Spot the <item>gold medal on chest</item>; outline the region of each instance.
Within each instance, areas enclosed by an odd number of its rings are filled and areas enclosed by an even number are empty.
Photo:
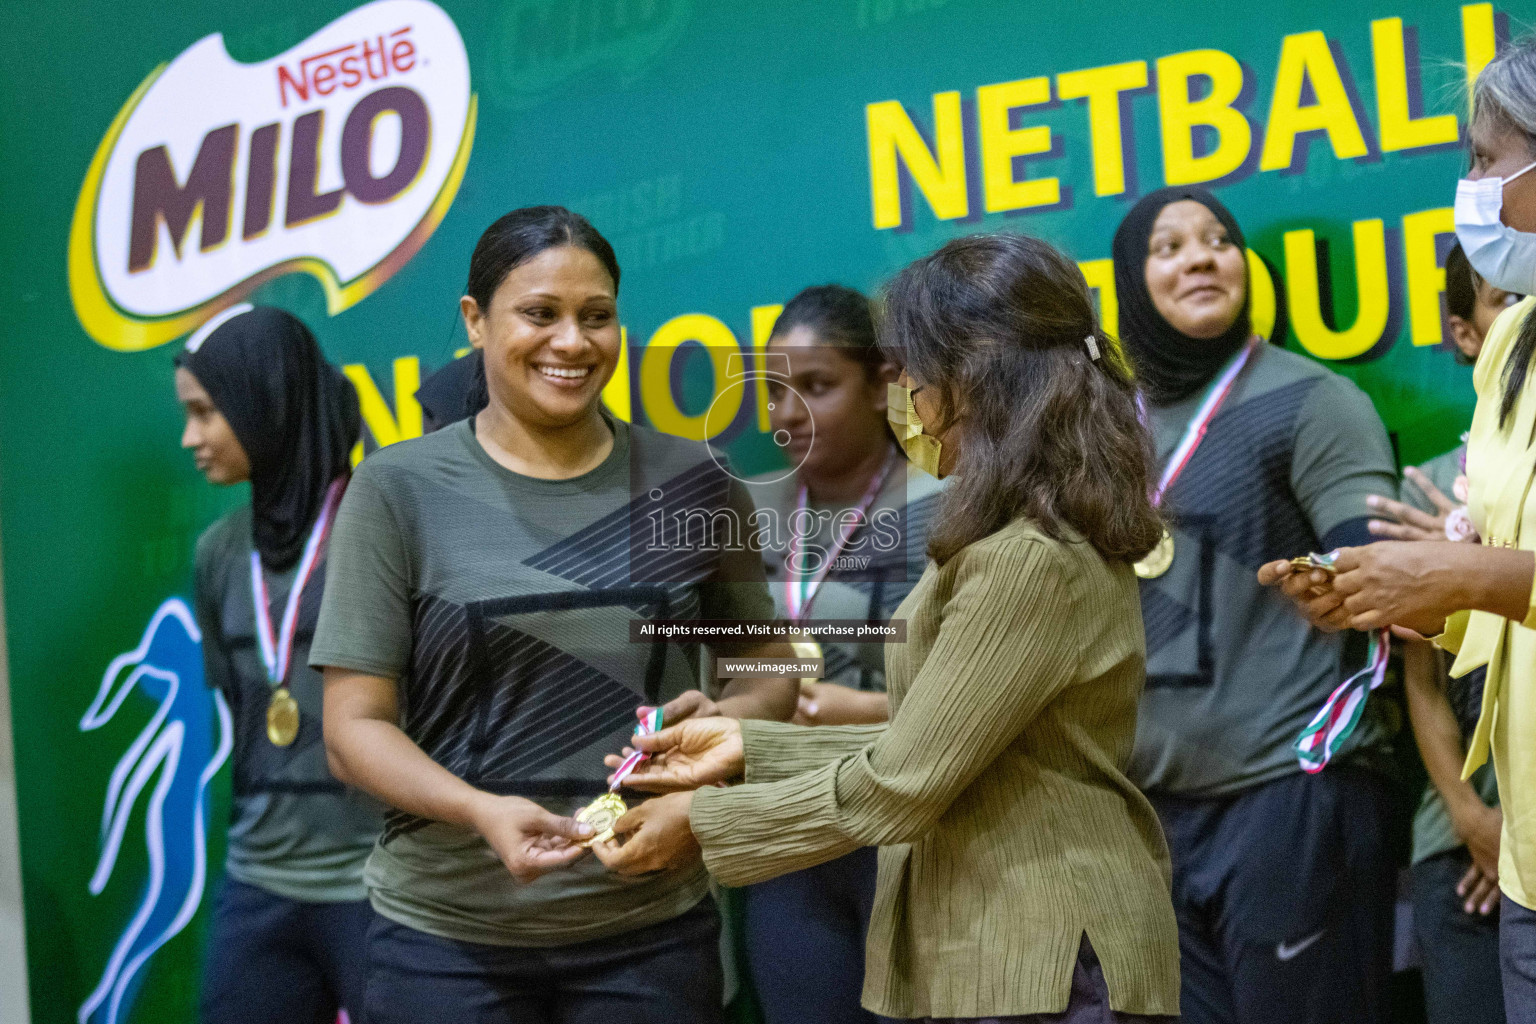
[[[628,808],[623,799],[613,792],[607,792],[574,814],[575,821],[591,826],[594,834],[577,845],[588,847],[595,843],[609,840],[614,837],[614,826],[627,812]]]
[[[273,694],[267,710],[267,734],[271,743],[279,747],[287,747],[295,741],[299,730],[300,718],[298,705],[286,687],[278,687]]]
[[[1156,579],[1168,571],[1174,561],[1174,542],[1170,533],[1165,529],[1155,548],[1134,565],[1136,575],[1143,579]]]

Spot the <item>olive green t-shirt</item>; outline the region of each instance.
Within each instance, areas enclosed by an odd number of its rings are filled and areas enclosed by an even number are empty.
[[[1412,861],[1416,863],[1464,845],[1456,831],[1445,803],[1432,783],[1427,783],[1413,822]],[[1450,679],[1442,672],[1441,680],[1447,697],[1463,728],[1464,737],[1469,735],[1481,705],[1481,692],[1486,669],[1478,669],[1459,679]],[[1465,444],[1423,463],[1418,467],[1443,494],[1452,498],[1456,478],[1464,473]],[[1499,802],[1494,767],[1490,761],[1479,768],[1469,781],[1487,805],[1497,806]],[[1402,500],[1430,514],[1438,514],[1438,509],[1423,491],[1409,479],[1402,483]]]
[[[382,826],[383,807],[366,793],[343,786],[329,773],[321,728],[322,680],[306,659],[325,583],[325,561],[316,566],[300,600],[287,685],[300,710],[300,727],[295,741],[285,748],[272,745],[266,734],[266,713],[273,691],[258,649],[250,565],[252,514],[249,504],[224,515],[204,532],[197,545],[195,602],[208,685],[223,692],[231,711],[233,731],[231,814],[225,868],[230,877],[287,898],[309,902],[355,901],[365,898],[363,868]],[[280,573],[264,572],[273,624],[280,623],[297,568]]]
[[[477,442],[472,419],[371,454],[357,469],[340,509],[330,544],[329,578],[310,659],[315,666],[337,666],[398,680],[403,729],[434,761],[483,790],[531,797],[556,813],[570,814],[606,790],[603,755],[619,751],[634,730],[636,706],[665,701],[697,684],[698,647],[669,642],[630,642],[629,625],[634,619],[768,619],[774,616],[759,557],[744,538],[752,508],[742,485],[707,446],[613,421],[614,450],[596,469],[574,479],[546,480],[522,476],[496,463]],[[372,902],[382,915],[413,928],[457,940],[513,946],[553,946],[606,937],[671,919],[695,905],[708,890],[702,865],[631,878],[611,874],[593,856],[527,884],[515,881],[485,840],[474,830],[392,811],[365,873]]]
[[[798,536],[800,548],[832,561],[812,598],[806,618],[886,622],[922,576],[928,560],[926,551],[929,525],[942,496],[943,485],[936,478],[913,467],[900,452],[870,506],[864,524],[854,529],[840,549],[836,541],[849,524],[842,519],[855,505],[819,505],[808,501],[805,521],[813,527],[796,526],[800,486],[792,474],[770,473],[747,481],[762,520],[761,545],[765,571],[779,616],[787,618],[789,576],[786,567],[793,537]],[[885,691],[885,643],[822,642],[825,680],[861,690]]]
[[[1346,525],[1363,537],[1368,495],[1397,493],[1397,474],[1387,434],[1368,397],[1350,381],[1301,356],[1264,344],[1238,378],[1194,454],[1162,499],[1175,545],[1174,563],[1164,575],[1140,583],[1148,670],[1130,775],[1144,790],[1188,797],[1222,797],[1301,770],[1292,745],[1335,687],[1364,663],[1363,645],[1351,645],[1347,633],[1325,633],[1311,627],[1279,590],[1259,585],[1255,574],[1265,562],[1323,550],[1340,541],[1329,534]],[[1182,402],[1149,410],[1160,470],[1178,444],[1206,394],[1199,390]],[[1383,738],[1374,700],[1340,754],[1341,760]]]

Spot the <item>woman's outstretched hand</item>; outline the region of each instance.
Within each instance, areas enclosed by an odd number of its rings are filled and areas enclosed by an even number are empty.
[[[1447,540],[1446,518],[1460,506],[1441,491],[1418,469],[1410,467],[1404,473],[1424,494],[1436,508],[1434,516],[1409,504],[1379,495],[1372,495],[1367,500],[1368,506],[1377,514],[1386,518],[1371,519],[1366,526],[1374,536],[1398,540],[1433,541]]]
[[[1314,627],[1326,632],[1335,632],[1349,627],[1349,613],[1344,607],[1344,595],[1334,588],[1334,576],[1322,569],[1299,570],[1287,560],[1278,560],[1261,566],[1257,574],[1258,582],[1266,586],[1277,586],[1285,597],[1295,603],[1302,614]]]
[[[623,782],[626,787],[642,791],[663,793],[690,790],[726,782],[739,777],[744,772],[744,755],[739,721],[724,717],[692,718],[652,734],[635,736],[633,748],[625,748],[625,756],[634,748],[649,753],[651,757],[637,766]],[[604,762],[611,768],[618,768],[624,755],[609,755]]]

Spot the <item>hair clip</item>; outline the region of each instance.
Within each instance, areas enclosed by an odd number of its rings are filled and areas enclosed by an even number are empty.
[[[1091,359],[1097,362],[1100,358],[1101,354],[1095,338],[1093,334],[1090,334],[1085,337],[1084,341]]]

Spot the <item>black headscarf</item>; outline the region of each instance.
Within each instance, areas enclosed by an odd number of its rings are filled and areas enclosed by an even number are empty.
[[[476,349],[459,358],[455,359],[430,375],[419,385],[416,396],[427,420],[426,429],[430,432],[474,415],[486,407],[489,401],[482,350]]]
[[[309,329],[295,315],[273,307],[248,307],[220,322],[209,332],[197,331],[174,361],[191,372],[229,423],[250,461],[253,509],[253,542],[264,566],[274,571],[283,571],[298,561],[331,482],[350,470],[349,457],[362,428],[356,389],[340,370],[326,361]]]
[[[1145,196],[1130,210],[1115,233],[1112,250],[1119,315],[1119,335],[1140,385],[1152,403],[1165,406],[1185,399],[1209,381],[1252,334],[1248,300],[1232,325],[1220,337],[1197,340],[1175,329],[1156,309],[1145,282],[1148,248],[1155,221],[1165,206],[1188,199],[1205,206],[1224,225],[1231,241],[1241,249],[1245,247],[1244,237],[1232,213],[1209,192],[1199,187],[1178,186],[1159,189]]]

